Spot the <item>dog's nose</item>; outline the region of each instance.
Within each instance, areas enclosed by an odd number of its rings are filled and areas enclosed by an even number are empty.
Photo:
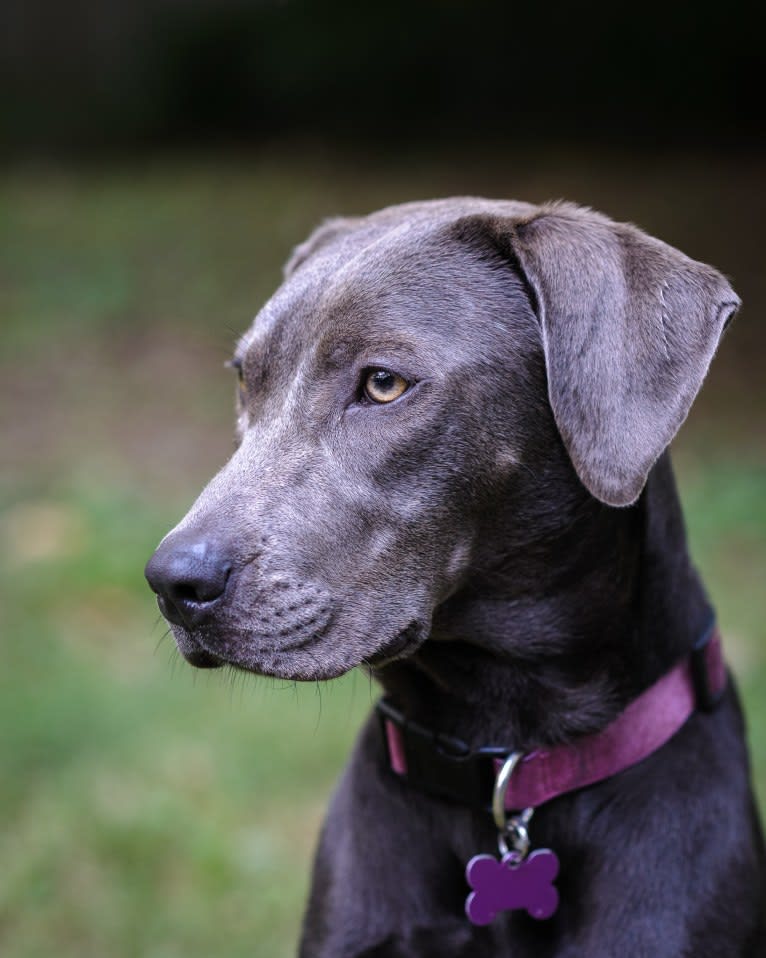
[[[167,619],[177,624],[191,627],[199,624],[212,613],[224,595],[231,571],[231,563],[218,547],[205,539],[175,543],[171,539],[161,544],[147,564],[144,574],[150,586],[157,595],[160,610]]]

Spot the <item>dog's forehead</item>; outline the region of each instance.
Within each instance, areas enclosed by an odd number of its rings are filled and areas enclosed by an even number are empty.
[[[393,208],[370,216],[339,240],[310,257],[282,285],[261,310],[240,343],[240,351],[293,352],[321,340],[352,336],[370,340],[420,327],[438,336],[440,332],[454,337],[456,326],[444,324],[447,318],[470,308],[482,291],[474,276],[458,268],[461,246],[447,228],[464,214],[474,212],[473,205],[415,204],[410,207]]]

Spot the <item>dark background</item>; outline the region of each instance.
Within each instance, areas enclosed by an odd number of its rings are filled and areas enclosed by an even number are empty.
[[[309,134],[326,142],[372,142],[395,149],[405,136],[410,142],[451,144],[455,138],[615,141],[648,147],[681,143],[725,147],[762,144],[764,130],[760,94],[763,76],[762,35],[754,20],[755,6],[742,3],[682,3],[602,4],[437,0],[391,0],[385,3],[291,0],[73,0],[67,3],[10,1],[0,8],[0,137],[7,150],[135,149],[189,143],[264,144],[269,138]]]
[[[759,30],[740,4],[589,5],[478,2],[298,3],[173,0],[18,2],[0,3],[0,915],[2,958],[285,958],[294,953],[315,839],[330,791],[377,689],[360,673],[316,687],[193,670],[179,659],[142,576],[144,561],[231,452],[233,380],[224,366],[236,339],[278,284],[288,252],[325,216],[363,213],[391,203],[454,194],[574,200],[641,227],[726,273],[744,301],[673,449],[692,550],[719,614],[726,654],[743,693],[758,797],[766,807],[766,575],[765,176]]]

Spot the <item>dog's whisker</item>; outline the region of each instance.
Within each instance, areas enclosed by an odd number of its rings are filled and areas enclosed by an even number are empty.
[[[175,678],[177,667],[182,660],[177,648],[174,644],[169,647],[168,663],[170,670],[170,676],[171,680]]]
[[[159,638],[155,646],[154,653],[156,655],[160,647],[165,641],[171,633],[170,628],[167,628],[163,634]],[[177,657],[177,648],[173,645],[172,650]]]
[[[350,708],[349,710],[350,714],[353,714],[356,701],[357,677],[358,668],[352,671],[351,682]]]
[[[322,686],[319,680],[316,680],[315,687],[315,696],[318,696],[318,710],[314,730],[314,735],[318,731],[322,716],[323,701],[322,698]]]

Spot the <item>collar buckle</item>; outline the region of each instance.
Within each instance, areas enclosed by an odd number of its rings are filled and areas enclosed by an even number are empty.
[[[473,750],[462,740],[433,731],[407,718],[385,698],[375,703],[384,741],[388,743],[390,766],[395,769],[397,764],[392,753],[392,734],[397,737],[403,751],[404,776],[411,785],[445,799],[490,812],[496,776],[494,759],[505,759],[508,755],[507,749],[490,747]]]

